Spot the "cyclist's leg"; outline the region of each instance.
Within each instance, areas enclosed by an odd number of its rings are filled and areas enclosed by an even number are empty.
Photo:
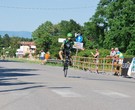
[[[71,55],[71,51],[69,51],[69,65],[72,66],[73,64],[73,60]]]
[[[68,64],[67,57],[65,51],[64,52],[65,57],[64,55],[65,60],[63,62],[63,66],[64,66],[63,70],[65,71],[66,69],[66,72],[68,68]]]
[[[71,66],[73,66],[73,61],[72,57],[70,57],[69,64]]]
[[[64,67],[68,68],[69,62],[69,51],[68,50],[64,50],[64,59],[65,59],[64,63]]]
[[[62,61],[63,59],[63,51],[61,49],[59,52],[59,56]]]

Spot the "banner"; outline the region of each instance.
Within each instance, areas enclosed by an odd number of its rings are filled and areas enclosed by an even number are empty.
[[[135,56],[132,60],[132,61],[128,70],[128,71],[127,75],[130,76],[131,76],[135,75]]]
[[[78,42],[74,42],[73,48],[79,49],[83,49],[83,43]]]
[[[122,68],[121,75],[126,77],[127,75],[128,77],[128,71],[132,61],[132,58],[124,58],[122,65],[122,66],[121,70]]]
[[[61,43],[62,43],[67,39],[65,38],[58,38],[58,42]]]

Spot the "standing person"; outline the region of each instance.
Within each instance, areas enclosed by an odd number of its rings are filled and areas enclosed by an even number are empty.
[[[110,55],[111,59],[112,57],[113,59],[116,54],[116,52],[114,48],[111,48]]]
[[[45,53],[42,49],[40,55],[41,64],[44,64],[45,57]]]
[[[113,66],[115,62],[115,58],[116,52],[114,48],[111,48],[110,55],[106,57],[113,59],[112,60],[112,61]]]
[[[110,55],[105,56],[108,58],[114,58],[116,54],[116,52],[114,48],[111,48]]]
[[[67,34],[67,39],[65,40],[61,46],[59,53],[59,56],[63,63],[64,58],[63,60],[63,54],[67,53],[65,52],[70,52],[68,53],[70,56],[71,50],[73,47],[74,43],[72,39],[73,35],[70,33]]]
[[[47,61],[50,57],[50,52],[48,52],[50,51],[46,52],[45,57],[45,64]]]
[[[118,48],[115,48],[116,54],[115,56],[116,66],[114,75],[118,75],[117,76],[121,73],[119,73],[120,69],[120,65],[122,65],[124,57],[122,53],[120,52]]]
[[[119,59],[122,59],[123,61],[124,56],[123,55],[119,50],[118,48],[115,48],[116,54],[117,57],[118,55]]]
[[[93,56],[95,60],[96,70],[97,74],[98,73],[98,69],[99,57],[100,53],[99,53],[98,49],[96,49],[96,53],[95,54],[91,52],[91,53]]]

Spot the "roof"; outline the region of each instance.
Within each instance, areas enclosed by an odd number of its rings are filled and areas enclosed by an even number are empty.
[[[35,42],[20,42],[21,45],[26,45],[30,46],[35,45]]]

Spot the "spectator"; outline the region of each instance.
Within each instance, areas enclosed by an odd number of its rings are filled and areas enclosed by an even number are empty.
[[[96,71],[98,74],[98,68],[99,58],[99,54],[100,56],[98,49],[96,49],[96,53],[94,55],[91,51],[91,53],[95,59],[94,58],[95,61],[94,62],[96,66]]]
[[[111,48],[110,57],[113,58],[114,58],[114,57],[116,54],[116,52],[114,48]]]
[[[40,57],[41,63],[42,64],[44,64],[45,57],[45,53],[42,49],[41,51]]]
[[[115,59],[114,61],[116,53],[116,52],[114,48],[111,48],[110,55],[107,55],[107,58],[111,58],[112,60],[113,65],[115,61]]]
[[[120,52],[118,48],[115,48],[116,53],[115,58],[116,65],[115,70],[115,71],[114,75],[118,75],[116,76],[120,75],[119,70],[120,72],[120,66],[122,65],[124,57],[122,53]]]
[[[45,55],[45,64],[47,61],[50,57],[50,52],[47,52]]]
[[[31,60],[33,56],[32,55],[32,54],[30,50],[29,57]]]

